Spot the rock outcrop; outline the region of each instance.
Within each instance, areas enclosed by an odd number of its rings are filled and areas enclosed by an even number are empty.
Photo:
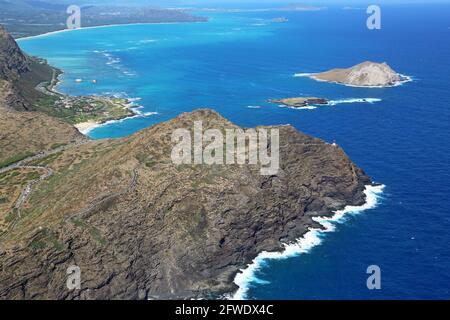
[[[0,107],[22,111],[31,111],[35,110],[35,105],[36,101],[45,95],[36,91],[35,88],[39,83],[46,82],[50,82],[53,76],[54,69],[48,65],[45,61],[27,56],[19,47],[15,41],[0,24]]]
[[[278,104],[294,108],[302,108],[307,107],[313,105],[326,105],[330,102],[328,100],[323,98],[309,97],[299,97],[297,98],[289,98],[273,100],[269,100],[270,103]]]
[[[322,81],[333,82],[346,85],[362,87],[387,87],[396,85],[405,80],[403,76],[394,71],[387,63],[376,63],[367,61],[347,69],[335,69],[321,73],[312,74],[311,78]]]
[[[30,71],[30,63],[29,59],[20,49],[17,44],[12,37],[8,34],[4,28],[0,24],[0,79],[10,81],[17,81],[21,75],[25,73]]]
[[[4,28],[0,25],[0,108],[9,108],[22,111],[29,110],[31,107],[20,94],[18,89],[15,84],[18,82],[22,75],[30,71],[30,63],[29,59],[20,49],[12,37],[8,34]]]

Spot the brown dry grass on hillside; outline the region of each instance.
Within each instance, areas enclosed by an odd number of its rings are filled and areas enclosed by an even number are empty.
[[[50,150],[62,145],[72,143],[84,138],[74,127],[67,123],[40,113],[30,112],[17,112],[0,108],[0,168],[17,161],[24,157],[38,153],[45,150]]]

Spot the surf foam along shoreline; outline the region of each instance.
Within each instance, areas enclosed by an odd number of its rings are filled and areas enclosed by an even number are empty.
[[[285,108],[297,110],[314,110],[318,108],[335,106],[340,104],[344,104],[363,103],[374,104],[382,101],[382,99],[376,98],[343,98],[345,99],[329,100],[327,104],[318,105],[314,105],[314,104],[303,107],[296,107],[283,105],[279,105],[280,108]]]
[[[249,109],[261,109],[261,106],[254,105],[250,105],[246,107]]]
[[[350,98],[348,99],[330,100],[328,104],[330,106],[334,106],[340,104],[363,103],[366,103],[373,104],[377,102],[381,102],[382,100],[383,99],[375,98]]]
[[[53,31],[37,35],[31,36],[21,37],[16,40],[17,42],[50,36],[55,35],[62,33],[93,29],[107,28],[114,27],[132,26],[151,25],[173,25],[177,24],[198,23],[203,23],[203,21],[193,21],[191,22],[161,22],[139,23],[131,23],[102,25],[96,26],[87,27],[83,27],[71,29],[65,29]]]
[[[293,75],[295,76],[293,77],[306,77],[315,80],[315,81],[329,83],[342,85],[347,87],[360,88],[376,88],[380,89],[385,88],[389,88],[401,86],[407,83],[412,82],[414,81],[414,77],[402,74],[398,74],[401,78],[401,80],[392,85],[382,86],[362,86],[346,84],[334,81],[329,81],[318,78],[314,76],[318,73],[297,73]]]
[[[333,216],[329,217],[314,217],[313,220],[321,224],[324,228],[323,230],[312,228],[301,238],[294,243],[290,244],[284,244],[284,250],[281,252],[261,252],[246,269],[242,269],[235,277],[234,282],[239,288],[236,292],[227,298],[231,300],[243,300],[247,299],[247,294],[252,284],[264,284],[268,282],[257,278],[256,273],[264,266],[266,261],[271,260],[284,260],[290,258],[297,257],[310,252],[315,247],[322,243],[324,235],[335,231],[338,224],[342,224],[346,221],[347,216],[360,214],[364,211],[377,207],[381,195],[385,187],[384,185],[378,185],[376,186],[368,185],[364,192],[366,196],[366,203],[361,206],[348,206],[342,210],[335,211]]]
[[[139,98],[126,98],[129,102],[127,107],[135,114],[133,116],[125,117],[121,119],[115,120],[111,120],[103,122],[98,122],[92,121],[80,123],[75,125],[79,132],[85,135],[87,135],[94,130],[100,127],[102,127],[116,123],[120,123],[131,119],[148,117],[150,116],[160,114],[157,112],[144,112],[140,111],[145,107],[136,104],[136,102],[142,100]]]

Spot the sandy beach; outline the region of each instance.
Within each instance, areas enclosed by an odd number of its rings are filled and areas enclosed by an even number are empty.
[[[78,130],[81,133],[85,135],[91,131],[101,125],[100,124],[94,121],[89,121],[87,122],[79,123],[74,125]]]
[[[18,38],[15,40],[18,42],[25,40],[28,40],[38,38],[45,37],[62,33],[67,32],[84,30],[93,29],[105,28],[114,27],[128,26],[137,25],[168,25],[186,23],[204,23],[200,21],[197,22],[195,21],[191,22],[163,22],[141,23],[130,23],[118,24],[102,25],[98,26],[84,27],[72,29],[65,29],[53,31],[37,35]]]

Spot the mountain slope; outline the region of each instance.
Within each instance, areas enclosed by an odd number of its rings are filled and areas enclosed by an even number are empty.
[[[53,73],[57,71],[45,63],[45,61],[30,57],[23,53],[13,38],[8,34],[4,28],[0,25],[0,97],[4,98],[0,104],[7,108],[23,111],[30,111],[35,109],[34,105],[38,99],[45,96],[34,89],[39,83],[52,80]]]
[[[0,106],[13,109],[22,110],[30,110],[31,107],[20,94],[16,84],[22,75],[30,71],[30,61],[26,55],[24,55],[14,40],[1,25],[0,28],[0,101]]]
[[[6,31],[1,25],[0,28],[0,79],[11,81],[19,80],[20,75],[30,71],[30,67],[29,66],[30,62],[28,58],[22,52],[14,40]]]
[[[51,150],[53,146],[74,143],[86,139],[85,137],[80,134],[76,128],[58,119],[50,117],[40,113],[32,112],[21,112],[6,110],[0,110],[0,168],[11,162],[11,159],[16,159],[22,155],[33,155],[47,150]]]
[[[13,38],[0,26],[0,151],[0,169],[15,159],[19,159],[26,155],[36,154],[51,149],[53,145],[68,144],[85,139],[74,127],[60,120],[35,112],[28,112],[36,109],[38,100],[46,96],[42,93],[38,92],[35,88],[37,84],[52,79],[54,70],[43,61],[29,57],[23,53]]]

